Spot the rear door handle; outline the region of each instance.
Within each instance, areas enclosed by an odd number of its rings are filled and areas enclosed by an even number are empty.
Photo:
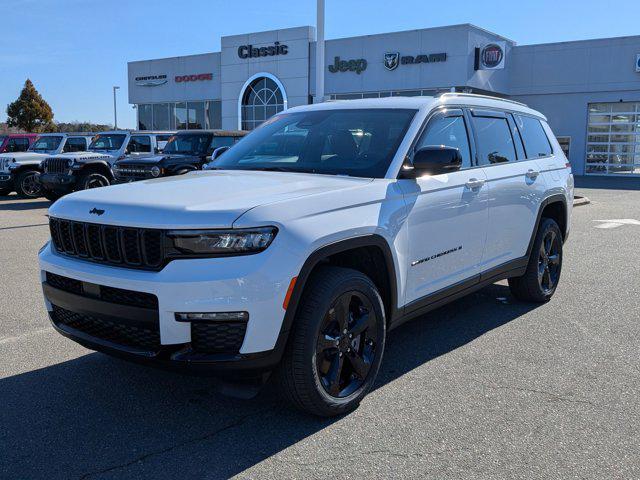
[[[529,169],[525,174],[527,178],[534,180],[539,176],[540,172],[532,169]]]
[[[485,181],[481,179],[471,178],[465,184],[467,188],[472,189],[476,189],[482,187],[485,183]]]

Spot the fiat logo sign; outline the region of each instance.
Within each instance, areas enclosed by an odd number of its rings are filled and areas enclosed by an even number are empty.
[[[489,44],[482,49],[481,55],[481,59],[482,63],[485,68],[494,68],[500,65],[504,57],[504,53],[502,48],[498,45],[494,44]]]

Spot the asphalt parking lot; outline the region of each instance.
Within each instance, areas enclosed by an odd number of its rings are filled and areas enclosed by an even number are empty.
[[[252,400],[236,400],[215,395],[210,379],[181,376],[126,363],[85,349],[55,333],[49,325],[41,298],[36,255],[48,236],[45,201],[0,196],[0,478],[93,479],[124,478],[372,478],[640,478],[640,224],[602,220],[640,220],[640,190],[580,189],[593,203],[574,209],[573,229],[565,253],[561,284],[551,303],[540,306],[515,302],[504,283],[496,284],[391,332],[378,384],[356,412],[339,419],[321,420],[285,409],[271,387]]]

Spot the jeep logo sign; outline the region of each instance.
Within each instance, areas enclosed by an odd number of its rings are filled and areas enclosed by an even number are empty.
[[[329,73],[346,72],[350,71],[359,74],[367,69],[367,60],[365,59],[341,60],[339,56],[334,57],[334,64],[328,66]]]
[[[481,51],[480,56],[481,65],[483,69],[499,69],[504,68],[504,53],[505,49],[504,46],[497,43],[493,43],[487,45],[483,47]]]

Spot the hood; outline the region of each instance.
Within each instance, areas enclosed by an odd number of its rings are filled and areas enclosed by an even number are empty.
[[[74,220],[105,224],[154,228],[231,228],[235,220],[247,211],[257,206],[317,194],[357,187],[371,183],[370,179],[299,173],[219,170],[221,171],[198,171],[182,175],[81,191],[66,196],[54,203],[48,212],[53,216]],[[94,209],[105,210],[100,216],[88,213]]]
[[[85,151],[87,152],[75,152],[56,155],[55,158],[64,158],[69,159],[73,161],[83,161],[99,159],[105,159],[103,160],[113,159],[113,155],[97,152]]]
[[[18,163],[30,161],[41,161],[51,154],[43,153],[28,151],[22,152],[6,153],[0,154],[0,164],[4,161],[14,159]]]
[[[149,155],[129,157],[123,160],[118,161],[117,166],[138,165],[153,165],[165,161],[180,160],[194,158],[199,158],[191,155],[177,154],[162,154],[158,155]]]

